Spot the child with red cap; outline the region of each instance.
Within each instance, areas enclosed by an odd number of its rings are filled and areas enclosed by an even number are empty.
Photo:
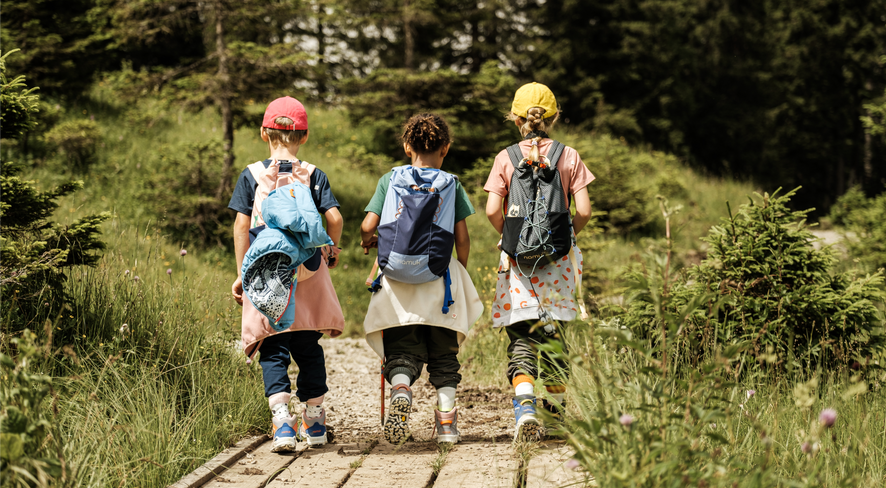
[[[343,224],[338,203],[323,171],[297,157],[300,147],[308,141],[308,121],[304,106],[293,97],[282,97],[268,104],[260,130],[261,139],[268,143],[269,157],[248,166],[240,175],[228,207],[237,212],[233,230],[238,276],[232,286],[232,295],[243,308],[240,340],[249,359],[258,351],[274,429],[273,452],[294,451],[298,439],[312,446],[324,445],[327,441],[324,409],[322,405],[327,390],[324,350],[318,341],[324,333],[332,337],[340,335],[344,326],[344,317],[330,278],[329,269],[335,267]],[[241,269],[248,248],[259,232],[266,228],[262,213],[262,204],[273,189],[297,182],[308,186],[317,212],[326,218],[326,231],[334,245],[317,249],[313,257],[297,268],[297,283],[309,282],[294,288],[295,318],[289,327],[272,328],[267,317],[258,311],[249,299],[244,300],[244,288]],[[299,368],[296,397],[307,406],[298,417],[290,414],[291,384],[287,371],[292,358]]]

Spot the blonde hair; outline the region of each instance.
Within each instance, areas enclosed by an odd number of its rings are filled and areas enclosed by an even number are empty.
[[[264,128],[268,136],[270,143],[275,146],[283,144],[288,145],[294,143],[301,143],[306,135],[308,130],[285,130],[268,128]],[[274,121],[277,125],[290,126],[295,122],[289,118],[284,116],[279,116]]]
[[[547,132],[552,130],[561,113],[558,111],[552,116],[545,118],[546,109],[540,107],[532,107],[528,109],[526,118],[521,117],[511,112],[507,116],[507,120],[516,121],[520,124],[520,133],[524,137],[533,132]],[[533,143],[527,158],[531,161],[538,161],[540,158],[538,142],[543,138],[538,136],[532,139]]]

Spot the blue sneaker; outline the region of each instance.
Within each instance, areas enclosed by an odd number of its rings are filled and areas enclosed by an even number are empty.
[[[327,431],[325,423],[325,409],[322,409],[320,415],[316,417],[308,417],[306,410],[302,415],[298,430],[298,439],[304,441],[311,447],[318,447],[327,444]]]
[[[280,418],[274,417],[272,423],[274,430],[274,435],[271,452],[291,452],[296,450],[297,440],[295,426],[297,419],[294,417],[284,417]]]
[[[516,422],[515,435],[515,440],[520,440],[537,441],[541,439],[542,433],[542,428],[541,424],[536,416],[536,398],[532,395],[521,395],[513,398],[513,404]]]

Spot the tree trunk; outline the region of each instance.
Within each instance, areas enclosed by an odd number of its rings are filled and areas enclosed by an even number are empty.
[[[218,60],[217,85],[217,102],[221,111],[222,121],[223,151],[223,165],[220,182],[215,198],[222,199],[230,194],[234,160],[233,147],[234,138],[233,125],[233,114],[231,104],[231,97],[229,88],[230,78],[228,70],[228,61],[224,39],[223,8],[221,2],[215,2],[215,8],[216,53]]]
[[[317,28],[316,37],[318,44],[318,54],[320,61],[324,68],[322,73],[318,78],[317,87],[318,95],[322,98],[324,98],[328,89],[325,81],[329,73],[329,66],[325,58],[325,54],[327,46],[326,39],[323,27],[323,18],[325,14],[321,5],[317,14]]]
[[[864,133],[863,164],[864,173],[862,186],[866,188],[870,184],[873,177],[872,152],[872,140],[870,131],[862,129]],[[868,92],[872,92],[873,87],[871,81],[867,81],[864,86]],[[870,117],[871,115],[870,111],[865,109],[863,111],[866,116]]]
[[[413,70],[414,45],[414,29],[411,9],[409,0],[404,0],[403,9],[404,52],[404,65],[406,69]]]

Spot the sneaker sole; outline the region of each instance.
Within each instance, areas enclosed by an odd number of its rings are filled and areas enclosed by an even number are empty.
[[[410,435],[407,423],[411,405],[405,397],[396,398],[391,401],[390,410],[386,418],[384,429],[384,435],[386,440],[393,444],[400,444],[405,442]]]
[[[311,447],[319,447],[327,444],[327,435],[325,434],[321,436],[310,437],[312,436],[305,436],[303,440],[305,442]]]
[[[443,435],[437,435],[436,440],[437,443],[448,443],[455,444],[459,442],[460,436],[457,434],[445,434]]]
[[[292,452],[297,450],[297,440],[293,437],[291,441],[287,440],[279,440],[275,439],[270,452],[276,453],[281,452]]]
[[[532,418],[525,421],[516,427],[515,440],[532,441],[537,441],[541,439],[543,431],[543,427],[536,419]]]

